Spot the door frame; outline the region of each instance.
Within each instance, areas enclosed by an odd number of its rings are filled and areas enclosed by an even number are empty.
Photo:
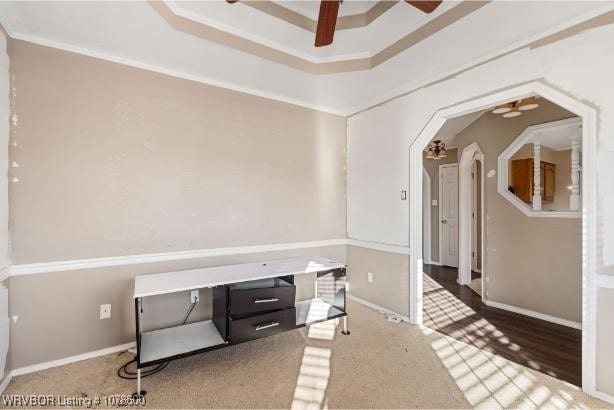
[[[409,242],[411,251],[409,258],[409,285],[410,321],[415,324],[421,324],[423,320],[423,270],[422,247],[422,177],[423,151],[447,120],[477,111],[486,110],[500,104],[532,96],[539,95],[572,112],[582,118],[583,169],[582,176],[583,193],[582,198],[583,219],[582,236],[582,279],[583,283],[582,310],[583,325],[582,330],[582,390],[593,395],[597,394],[596,385],[596,302],[597,286],[596,282],[597,240],[597,180],[596,176],[597,114],[595,109],[552,87],[541,80],[511,86],[476,96],[469,96],[465,101],[437,110],[427,123],[418,136],[411,136],[412,140],[409,151]],[[483,173],[488,175],[492,171],[484,169]]]
[[[456,166],[458,176],[458,162],[443,164],[439,165],[438,170],[438,256],[439,264],[443,266],[442,253],[442,239],[443,227],[441,222],[442,220],[442,192],[443,194],[441,179],[442,181],[442,169],[445,168]],[[458,218],[458,200],[457,202],[457,226],[459,222],[460,222]],[[459,252],[459,248],[458,239],[457,240],[457,253]],[[458,191],[458,180],[457,178],[457,193]]]
[[[472,271],[475,272],[481,273],[481,268],[482,264],[480,260],[480,268],[478,268],[478,255],[475,251],[478,246],[477,237],[478,239],[478,233],[477,218],[474,217],[478,214],[478,210],[483,211],[482,207],[477,205],[478,199],[478,185],[482,189],[481,180],[479,185],[478,180],[475,176],[477,175],[477,165],[478,161],[473,161],[472,166],[472,236],[472,243],[471,266]],[[480,211],[480,216],[483,214]],[[480,253],[481,258],[482,253]],[[480,177],[481,179],[481,172]]]
[[[459,228],[459,254],[458,283],[461,285],[469,285],[471,281],[472,263],[472,232],[474,229],[474,218],[472,218],[473,206],[474,202],[473,197],[473,187],[475,182],[477,185],[477,179],[472,178],[474,164],[479,161],[482,166],[482,171],[480,174],[480,183],[482,187],[482,191],[481,200],[479,205],[481,209],[481,233],[482,239],[480,245],[481,265],[482,273],[481,277],[482,285],[482,300],[485,300],[486,289],[484,287],[484,280],[486,272],[484,268],[484,207],[484,181],[483,177],[484,173],[484,155],[483,151],[477,142],[474,142],[463,149],[459,162],[459,202],[458,206]]]
[[[426,170],[423,166],[423,182],[426,182],[426,187],[423,186],[424,191],[423,206],[423,221],[426,221],[426,226],[423,226],[423,260],[427,263],[432,263],[432,234],[431,205],[431,178]]]

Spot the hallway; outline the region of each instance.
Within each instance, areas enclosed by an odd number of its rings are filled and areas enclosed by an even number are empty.
[[[455,268],[431,265],[424,265],[424,325],[430,328],[454,338],[523,365],[581,387],[581,331],[530,317],[487,306],[482,303],[480,296],[466,286],[459,285],[456,281],[458,274]]]

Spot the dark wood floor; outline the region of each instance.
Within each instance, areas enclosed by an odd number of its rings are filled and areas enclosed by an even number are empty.
[[[565,381],[581,387],[581,331],[507,311],[487,306],[483,304],[479,295],[466,286],[458,285],[456,281],[458,274],[455,268],[425,265],[424,288],[424,324],[428,327],[454,338]]]

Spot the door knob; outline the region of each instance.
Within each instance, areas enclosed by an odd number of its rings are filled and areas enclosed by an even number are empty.
[[[441,223],[443,224],[447,224],[447,220],[442,220]]]

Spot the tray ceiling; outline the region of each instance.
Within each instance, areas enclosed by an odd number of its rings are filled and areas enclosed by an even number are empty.
[[[400,94],[422,86],[579,24],[613,10],[614,3],[594,1],[542,1],[520,2],[497,1],[486,3],[445,1],[435,13],[427,16],[403,2],[361,2],[355,6],[360,14],[346,14],[338,20],[384,11],[370,22],[363,17],[364,26],[338,30],[332,47],[313,48],[313,33],[276,15],[282,9],[308,20],[310,5],[263,1],[256,7],[242,0],[232,5],[224,1],[202,2],[157,2],[135,1],[105,2],[100,1],[82,2],[49,1],[41,2],[0,2],[0,22],[12,38],[70,51],[196,81],[343,115],[347,115]],[[451,21],[445,19],[451,15],[457,17]],[[267,6],[266,12],[257,7]]]

